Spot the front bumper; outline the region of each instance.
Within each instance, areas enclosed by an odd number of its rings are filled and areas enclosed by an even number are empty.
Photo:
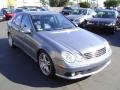
[[[72,69],[71,70],[68,68],[59,68],[59,71],[61,72],[56,73],[56,75],[65,79],[77,79],[92,75],[97,73],[101,71],[109,65],[111,61],[108,57],[103,63],[103,61],[95,64],[92,64],[88,66],[78,68]]]
[[[116,26],[112,26],[104,25],[99,25],[95,24],[97,25],[93,24],[87,24],[86,27],[88,30],[92,31],[96,31],[100,32],[98,31],[103,32],[108,31],[115,30]]]

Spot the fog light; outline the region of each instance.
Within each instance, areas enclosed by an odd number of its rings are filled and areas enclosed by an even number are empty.
[[[70,77],[72,77],[76,75],[76,73],[75,72],[71,73],[73,72],[67,72],[63,75]]]
[[[71,75],[71,73],[69,72],[67,72],[63,75],[70,77]]]
[[[74,75],[75,77],[75,73],[71,73],[72,78]]]
[[[78,75],[82,73],[79,71],[74,73],[76,74],[74,75]]]

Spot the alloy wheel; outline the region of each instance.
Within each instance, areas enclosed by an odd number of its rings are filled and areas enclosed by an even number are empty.
[[[52,72],[52,64],[49,57],[46,53],[40,53],[39,58],[39,65],[42,72],[45,76],[50,76],[50,75]]]

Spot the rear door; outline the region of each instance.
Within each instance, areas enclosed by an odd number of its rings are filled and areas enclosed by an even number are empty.
[[[22,14],[18,15],[11,21],[11,24],[8,28],[11,35],[13,39],[13,41],[16,45],[20,47],[21,45],[21,41],[19,37],[19,33],[21,28],[20,26],[22,18]]]

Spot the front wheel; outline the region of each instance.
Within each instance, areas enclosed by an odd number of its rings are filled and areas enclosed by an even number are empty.
[[[85,21],[78,25],[79,27],[84,28],[86,27],[87,21],[86,19]]]
[[[38,58],[39,62],[39,66],[41,70],[42,74],[43,74],[48,77],[53,77],[55,74],[55,70],[52,60],[48,54],[44,51],[41,51],[39,54]]]

